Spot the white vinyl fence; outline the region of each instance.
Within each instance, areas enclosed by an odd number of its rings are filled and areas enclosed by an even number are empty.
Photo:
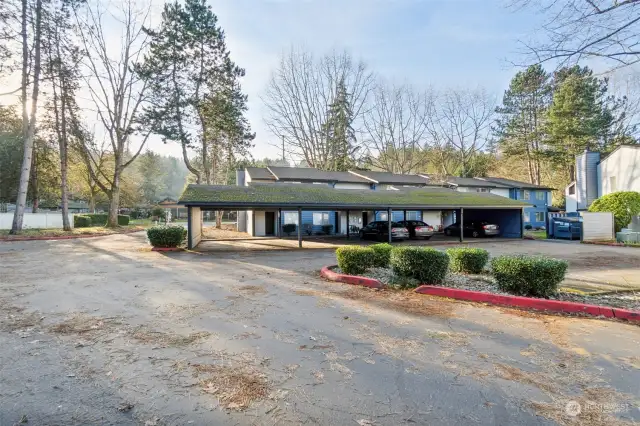
[[[580,212],[583,219],[582,226],[583,226],[582,235],[582,240],[587,241],[608,240],[612,240],[615,238],[614,233],[614,218],[612,212]]]
[[[43,213],[25,213],[23,221],[23,229],[32,228],[62,228],[62,212],[45,212]],[[0,213],[0,229],[11,229],[14,215],[12,211],[8,213]],[[73,214],[69,214],[69,220],[72,227],[73,227]]]

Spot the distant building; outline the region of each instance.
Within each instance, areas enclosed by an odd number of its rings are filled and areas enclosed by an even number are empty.
[[[604,195],[619,191],[640,191],[640,145],[622,145],[603,158],[600,152],[586,151],[576,157],[576,163],[575,168],[576,180],[572,182],[565,188],[566,212],[574,212],[588,209],[592,202]]]

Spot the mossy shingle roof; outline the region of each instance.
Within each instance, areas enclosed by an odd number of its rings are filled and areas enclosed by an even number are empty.
[[[396,190],[365,190],[335,189],[327,185],[289,184],[254,184],[250,186],[204,185],[190,184],[185,190],[179,199],[179,204],[196,206],[228,208],[243,207],[253,208],[266,207],[339,208],[390,208],[417,209],[466,207],[503,208],[521,208],[530,204],[487,193],[458,192],[444,188],[432,188],[434,187]]]

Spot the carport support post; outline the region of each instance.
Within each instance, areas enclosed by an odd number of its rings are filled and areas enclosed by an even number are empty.
[[[407,211],[405,210],[403,210],[403,221],[406,221],[407,219],[406,215]]]
[[[464,209],[462,208],[460,208],[460,213],[459,224],[460,228],[459,239],[460,242],[463,242],[464,238],[463,239],[464,227]]]
[[[280,208],[278,209],[277,226],[277,236],[278,238],[282,238],[282,209]]]
[[[297,226],[298,234],[298,240],[299,248],[302,248],[302,212],[301,208],[298,208],[298,228]]]
[[[524,218],[524,216],[525,212],[524,207],[521,210],[520,220],[521,228],[520,226],[521,232],[521,238],[524,239]]]
[[[346,232],[347,238],[349,241],[350,237],[349,218],[350,212],[348,209],[346,212]]]
[[[389,207],[387,211],[388,215],[388,242],[391,243],[392,243],[392,219],[392,209],[390,208]]]

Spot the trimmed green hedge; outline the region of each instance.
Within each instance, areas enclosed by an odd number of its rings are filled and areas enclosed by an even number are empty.
[[[100,213],[87,213],[83,215],[86,216],[90,218],[92,223],[92,226],[105,226],[107,222],[108,216],[108,214]]]
[[[512,256],[500,256],[492,259],[491,264],[492,274],[501,290],[517,295],[540,297],[547,297],[556,293],[559,285],[563,281],[568,265],[566,261],[551,258],[519,255]]]
[[[288,236],[292,233],[296,232],[297,230],[297,225],[295,224],[290,223],[288,224],[284,224],[282,227],[282,231],[288,235]]]
[[[147,229],[147,236],[150,243],[153,247],[177,247],[183,244],[187,236],[187,229],[181,226],[155,226]]]
[[[80,228],[91,227],[92,225],[92,220],[89,216],[85,215],[74,215],[74,228]]]
[[[394,273],[400,277],[413,278],[424,284],[439,284],[445,279],[449,265],[449,256],[445,253],[432,248],[410,247],[394,247],[391,252],[390,263]]]
[[[618,232],[632,221],[632,217],[640,214],[640,192],[630,191],[620,191],[605,195],[595,200],[589,207],[589,212],[612,212],[614,215],[614,221],[615,231]]]
[[[117,222],[119,226],[128,226],[130,221],[130,216],[126,215],[118,215]]]
[[[452,248],[445,250],[450,259],[450,268],[452,272],[467,273],[477,274],[482,272],[488,261],[489,257],[488,251],[480,248]]]
[[[352,245],[353,246],[346,246],[340,247],[336,250],[336,254],[338,265],[343,272],[347,274],[354,275],[362,274],[368,269],[374,266],[375,254],[374,250],[372,248]]]
[[[386,268],[389,266],[390,260],[391,252],[393,248],[389,243],[382,243],[376,244],[370,246],[373,250],[375,254],[374,259],[374,267]]]

